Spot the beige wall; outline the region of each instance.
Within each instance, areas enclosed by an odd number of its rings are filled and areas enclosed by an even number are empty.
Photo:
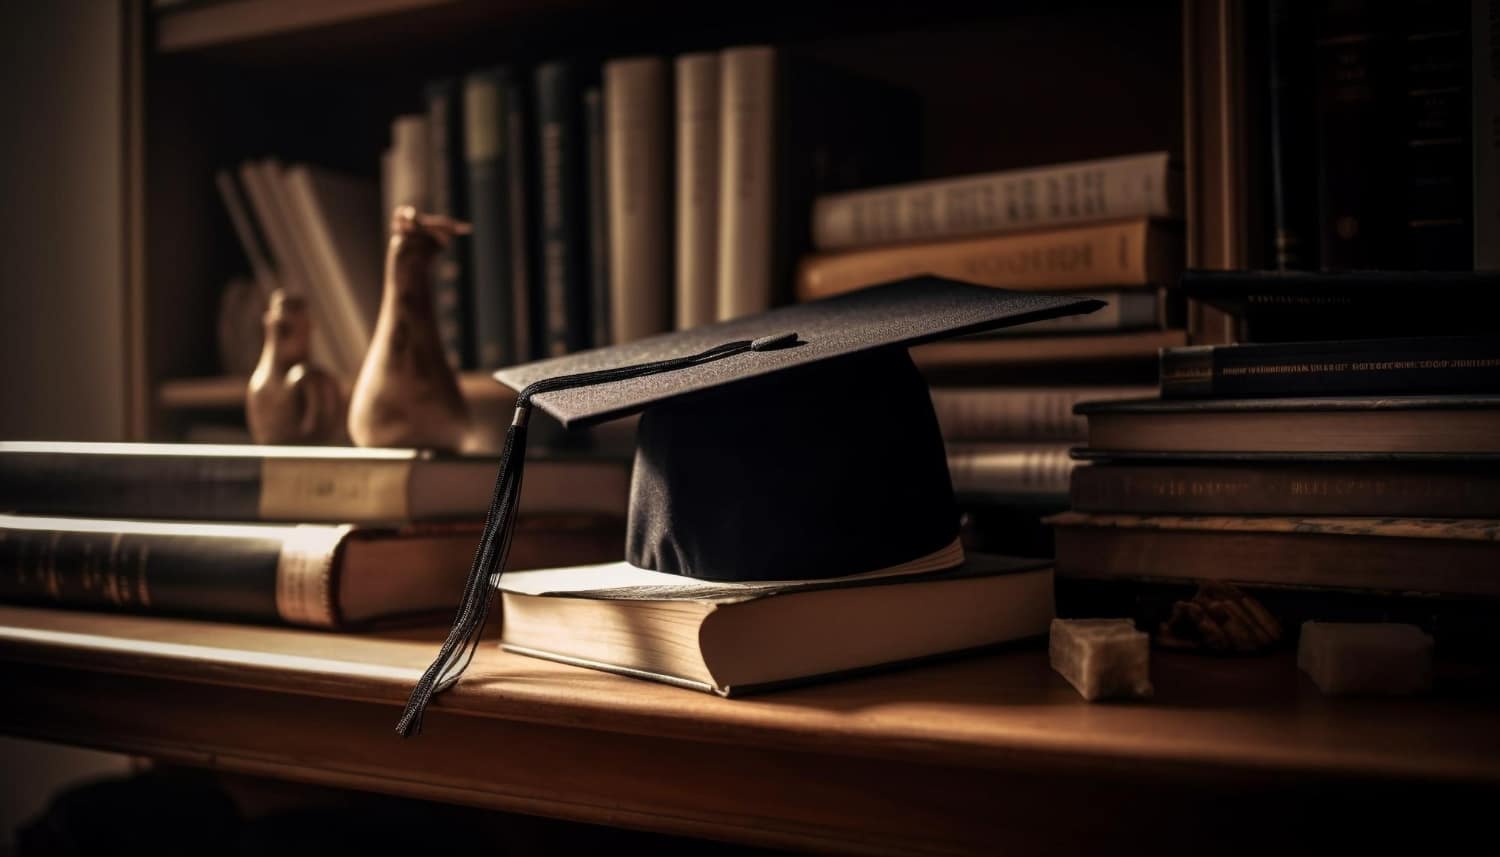
[[[0,101],[6,112],[0,127],[0,438],[122,439],[124,435],[122,247],[120,237],[122,139],[120,102],[121,6],[110,0],[61,0],[57,2],[0,2]],[[66,783],[127,770],[124,757],[0,737],[0,854],[8,853],[13,827],[42,809],[56,788]]]
[[[121,110],[122,6],[109,0],[0,3],[0,102],[6,111],[0,132],[0,438],[123,439],[125,430],[124,303],[121,230],[122,182],[122,114]]]

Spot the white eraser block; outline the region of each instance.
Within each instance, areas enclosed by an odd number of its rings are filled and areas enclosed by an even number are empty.
[[[1049,643],[1049,657],[1052,668],[1058,672],[1086,699],[1090,701],[1114,697],[1149,697],[1153,691],[1149,676],[1149,635],[1135,629],[1133,621],[1128,619],[1054,619],[1051,625]]]
[[[1309,621],[1302,625],[1297,664],[1325,694],[1410,694],[1429,690],[1432,682],[1433,639],[1414,625],[1389,623],[1334,623]]]

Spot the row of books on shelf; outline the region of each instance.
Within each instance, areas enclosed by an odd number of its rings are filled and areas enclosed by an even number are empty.
[[[446,353],[457,368],[490,369],[754,313],[788,300],[811,300],[929,271],[996,287],[1094,292],[1109,303],[1101,312],[1028,326],[1022,335],[1130,331],[1179,326],[1178,302],[1165,290],[1182,270],[1182,175],[1164,152],[918,182],[920,103],[905,91],[774,48],[750,46],[678,56],[624,58],[593,67],[574,61],[485,69],[425,86],[426,112],[395,117],[379,184],[312,166],[259,158],[219,175],[220,190],[263,294],[279,284],[307,295],[315,317],[314,356],[348,377],[358,370],[378,311],[381,212],[405,204],[472,222],[473,234],[446,249],[434,271],[436,313]]]

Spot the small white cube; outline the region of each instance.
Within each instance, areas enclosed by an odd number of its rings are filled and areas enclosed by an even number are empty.
[[[1324,694],[1410,694],[1430,690],[1433,670],[1433,639],[1414,625],[1390,623],[1334,623],[1309,621],[1302,625],[1297,664]]]
[[[1051,667],[1061,675],[1088,701],[1110,698],[1142,698],[1151,696],[1153,691],[1149,675],[1149,635],[1136,630],[1131,619],[1054,619],[1050,625],[1049,656]]]

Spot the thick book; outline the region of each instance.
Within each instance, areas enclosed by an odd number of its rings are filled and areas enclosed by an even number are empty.
[[[517,337],[516,300],[513,293],[516,284],[512,267],[517,249],[512,246],[510,161],[518,155],[510,149],[508,100],[515,95],[508,69],[496,68],[469,74],[464,80],[464,160],[467,174],[469,218],[471,225],[471,336],[477,369],[498,369],[530,358],[521,351]]]
[[[1059,509],[1068,507],[1069,477],[1077,462],[1070,457],[1068,444],[976,442],[947,442],[946,447],[949,472],[955,494],[961,502],[1012,503],[1035,506],[1052,506]]]
[[[537,67],[532,78],[535,92],[537,188],[540,206],[537,237],[545,356],[559,356],[589,347],[588,250],[585,216],[585,163],[582,92],[578,71],[572,61],[553,61]]]
[[[1008,643],[1045,634],[1054,615],[1051,568],[1043,561],[972,555],[962,566],[948,571],[814,581],[742,584],[699,581],[634,568],[625,564],[507,573],[499,580],[505,620],[501,645],[509,651],[732,697]]]
[[[1404,42],[1383,5],[1365,0],[1323,4],[1321,19],[1317,24],[1316,71],[1319,237],[1319,261],[1326,270],[1397,268],[1397,243],[1400,237],[1401,155],[1398,145],[1399,118],[1400,54]]]
[[[583,99],[587,169],[586,176],[589,240],[589,313],[592,347],[604,347],[611,344],[612,316],[610,305],[608,190],[606,165],[607,152],[602,88],[595,86],[584,90]]]
[[[1074,468],[1070,491],[1074,511],[1152,515],[1245,515],[1500,518],[1500,461],[1475,460],[1460,456],[1421,462],[1386,462],[1346,459],[1334,454],[1297,462],[1257,461],[1222,462],[1192,461],[1114,462]]]
[[[717,318],[729,319],[759,312],[785,301],[795,263],[811,249],[813,199],[819,194],[907,180],[918,174],[920,147],[920,102],[909,92],[880,81],[836,69],[787,47],[744,46],[728,49],[721,54],[719,228]]]
[[[0,514],[0,601],[73,608],[208,617],[331,628],[448,609],[466,577],[482,527],[478,524],[427,524],[397,529],[368,529],[347,525],[278,525],[35,517]],[[560,562],[592,562],[619,553],[624,529],[616,519],[604,522],[586,516],[522,517],[509,548],[511,567],[528,568]]]
[[[1149,399],[1080,404],[1075,410],[1088,418],[1089,453],[1100,457],[1193,456],[1205,458],[1249,453],[1294,457],[1314,453],[1342,453],[1397,457],[1442,454],[1500,455],[1500,395],[1364,396],[1303,398],[1186,400]]]
[[[821,252],[1081,224],[1090,222],[1143,217],[1170,218],[1182,215],[1182,173],[1172,166],[1166,151],[1036,167],[824,195],[815,200],[813,220],[814,244]]]
[[[796,295],[799,300],[814,300],[905,277],[929,273],[984,285],[1020,290],[1074,289],[1105,286],[1138,286],[1175,282],[1182,268],[1183,248],[1181,230],[1144,219],[1077,227],[869,249],[811,256],[802,261],[796,275]]]
[[[1457,335],[1495,335],[1494,318],[1500,314],[1500,271],[1369,271],[1321,272],[1236,270],[1232,271],[1188,270],[1180,278],[1183,296],[1223,310],[1235,317],[1238,342],[1282,342]]]
[[[247,445],[0,442],[0,510],[52,515],[117,516],[203,520],[381,523],[483,518],[490,503],[498,462],[491,458],[437,455],[417,450]],[[624,516],[629,499],[629,461],[606,458],[560,456],[529,461],[520,503],[523,514],[572,512]]]
[[[1495,23],[1500,17],[1500,0],[1471,0],[1470,55],[1472,114],[1472,216],[1473,268],[1480,270],[1500,270],[1500,212],[1500,74],[1492,59],[1500,54],[1500,29]]]
[[[717,320],[717,299],[720,169],[720,58],[716,52],[684,54],[676,59],[676,153],[675,212],[676,216],[675,313],[676,329],[683,330]]]
[[[463,221],[469,220],[466,183],[464,99],[461,83],[453,78],[431,81],[424,89],[427,111],[429,212]],[[456,369],[476,368],[469,318],[471,311],[470,240],[454,240],[440,250],[431,270],[434,312],[441,344],[450,366]]]
[[[933,387],[931,398],[945,441],[1033,441],[1048,440],[1065,441],[1084,440],[1087,435],[1087,419],[1074,413],[1073,408],[1080,402],[1147,397],[1155,392],[1152,388],[1138,386],[1006,387],[989,386],[985,387]]]
[[[1160,360],[1161,394],[1163,398],[1242,398],[1311,395],[1376,394],[1398,395],[1447,393],[1500,392],[1500,337],[1429,337],[1418,338],[1180,347],[1162,350]]]
[[[1453,595],[1500,596],[1500,532],[1494,520],[1427,518],[1193,516],[1154,516],[1068,512],[1048,518],[1056,533],[1056,570],[1060,578],[1159,578]]]
[[[1308,204],[1309,189],[1317,187],[1318,174],[1314,72],[1314,18],[1317,10],[1313,4],[1291,0],[1270,0],[1264,5],[1267,18],[1267,73],[1266,136],[1269,158],[1266,190],[1271,229],[1269,254],[1278,270],[1317,269],[1317,236],[1318,206]]]
[[[607,160],[611,341],[619,345],[672,329],[671,228],[669,170],[670,152],[668,71],[665,60],[656,56],[614,60],[605,64],[603,87]]]

